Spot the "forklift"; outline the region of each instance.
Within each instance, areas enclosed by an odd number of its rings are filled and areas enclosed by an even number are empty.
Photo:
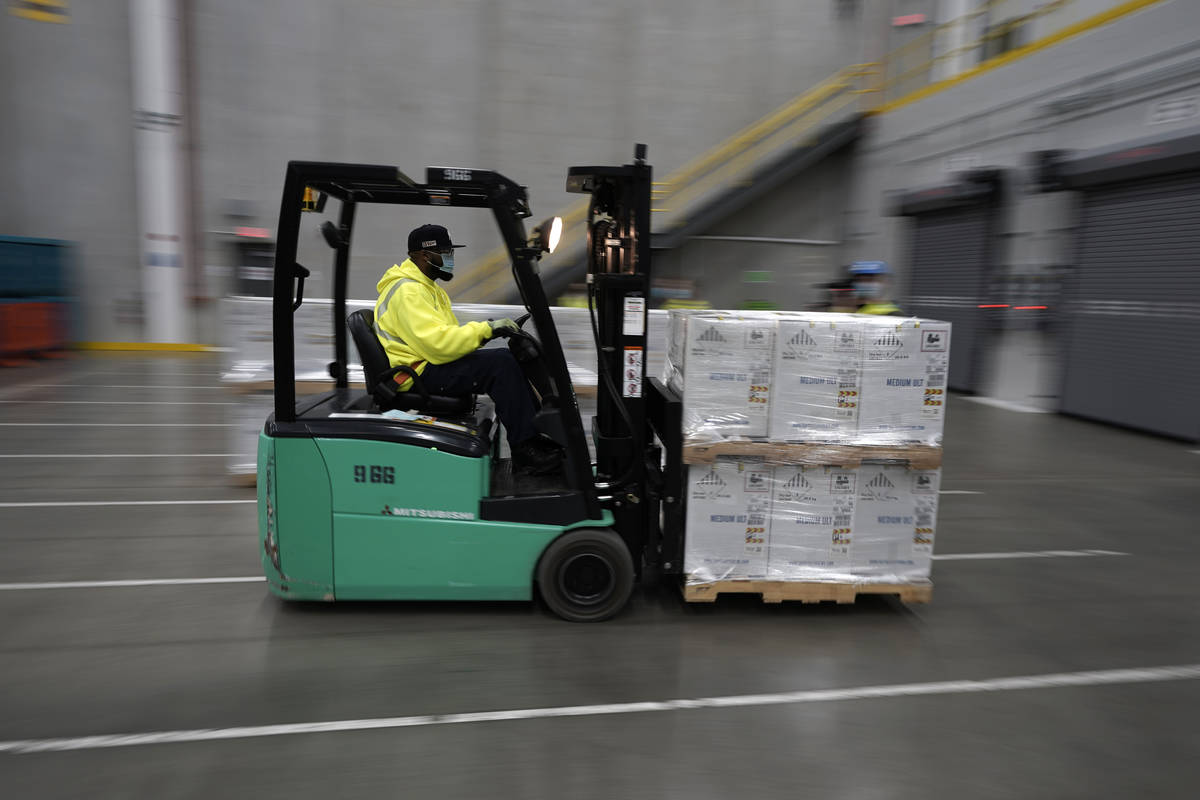
[[[258,440],[258,524],[263,568],[272,594],[294,600],[529,601],[538,595],[559,618],[579,622],[607,620],[622,610],[644,574],[679,575],[682,559],[681,402],[660,380],[646,380],[647,305],[650,294],[650,170],[643,145],[637,145],[631,165],[569,168],[567,190],[587,195],[588,304],[597,356],[597,412],[590,425],[597,460],[591,461],[583,420],[538,269],[539,258],[552,249],[562,221],[552,217],[527,235],[523,220],[531,216],[525,187],[493,171],[430,166],[422,185],[392,166],[296,161],[288,163],[281,202],[273,280],[274,408]],[[503,454],[496,412],[487,397],[445,397],[428,393],[411,369],[389,365],[367,309],[347,315],[347,284],[356,207],[365,203],[490,209],[511,259],[512,276],[527,313],[518,321],[523,330],[507,342],[538,396],[537,429],[564,449],[564,469],[548,477],[523,474]],[[296,261],[303,213],[323,213],[329,197],[341,202],[336,223],[327,219],[319,229],[332,250],[333,390],[297,398],[294,320],[310,271]],[[365,390],[350,387],[348,344],[352,337],[362,363]],[[395,377],[405,371],[414,379],[410,391],[397,392]]]

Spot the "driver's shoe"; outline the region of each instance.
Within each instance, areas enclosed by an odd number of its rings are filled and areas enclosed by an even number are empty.
[[[563,452],[556,446],[546,446],[544,438],[535,436],[518,444],[513,453],[514,466],[532,475],[546,475],[563,470]]]

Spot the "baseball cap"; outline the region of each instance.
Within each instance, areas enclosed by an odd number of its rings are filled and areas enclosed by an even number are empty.
[[[408,238],[408,252],[424,250],[438,251],[464,247],[464,245],[453,244],[445,227],[432,224],[425,224],[411,231]]]
[[[853,275],[886,275],[891,273],[887,263],[882,261],[855,261],[850,265],[849,272]]]

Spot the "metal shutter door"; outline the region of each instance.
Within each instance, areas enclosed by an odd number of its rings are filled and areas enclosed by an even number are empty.
[[[1064,412],[1192,440],[1200,439],[1200,287],[1200,171],[1100,186],[1084,191],[1076,270],[1065,311],[1065,358],[1062,405]]]
[[[907,314],[952,322],[951,355],[948,385],[950,389],[973,392],[977,390],[980,374],[977,354],[982,337],[981,316],[978,306],[989,258],[989,213],[993,208],[987,203],[916,215],[909,272],[909,290],[904,309]]]

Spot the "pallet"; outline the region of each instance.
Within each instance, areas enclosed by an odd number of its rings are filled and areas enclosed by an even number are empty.
[[[938,469],[942,463],[942,448],[928,445],[881,446],[867,445],[845,445],[810,443],[780,443],[745,440],[728,440],[717,442],[699,442],[685,443],[682,448],[682,459],[685,464],[709,464],[719,456],[758,457],[771,464],[796,465],[830,465],[857,467],[866,462],[902,463],[919,470]]]
[[[756,580],[729,580],[704,583],[684,584],[682,588],[685,601],[692,603],[713,603],[720,594],[761,594],[763,602],[773,604],[785,601],[797,601],[805,603],[834,602],[840,604],[855,603],[859,594],[897,595],[902,603],[929,603],[932,598],[932,583],[927,581],[913,584],[803,582]]]
[[[257,473],[230,473],[229,476],[231,485],[241,487],[253,488],[257,486]]]

